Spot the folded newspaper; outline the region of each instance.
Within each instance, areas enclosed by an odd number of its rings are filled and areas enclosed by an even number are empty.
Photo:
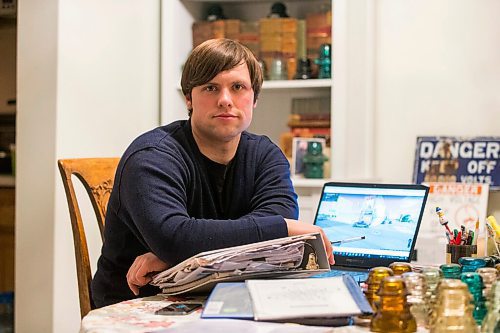
[[[320,233],[314,233],[277,239],[205,252],[199,254],[185,260],[177,265],[154,276],[151,284],[160,287],[164,294],[172,295],[184,293],[206,292],[212,289],[216,283],[224,281],[240,281],[257,278],[286,277],[304,277],[328,271],[330,268]]]

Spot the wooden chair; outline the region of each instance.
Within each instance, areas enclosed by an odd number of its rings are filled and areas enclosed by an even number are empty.
[[[90,288],[92,278],[88,248],[84,227],[72,179],[73,174],[81,181],[89,196],[97,219],[101,235],[102,240],[107,206],[113,185],[115,173],[120,158],[82,158],[78,159],[62,159],[58,160],[58,165],[64,186],[70,214],[74,243],[78,283],[81,317],[83,318],[91,309],[95,308],[92,301]]]

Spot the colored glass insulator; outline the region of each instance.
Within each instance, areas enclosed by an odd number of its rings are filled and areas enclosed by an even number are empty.
[[[417,325],[423,327],[427,326],[428,322],[429,314],[429,304],[427,298],[427,286],[426,281],[424,275],[420,273],[411,272],[403,273],[402,277],[405,283],[407,290],[407,302],[410,307],[410,311],[415,318]]]
[[[484,256],[486,257],[481,257],[481,259],[485,260],[485,267],[492,267],[492,269],[495,265],[495,260],[494,258],[489,256]]]
[[[328,157],[325,156],[322,151],[322,144],[316,141],[308,142],[307,148],[307,152],[303,158],[303,162],[305,170],[303,175],[307,178],[323,178],[323,168],[324,162],[328,160]]]
[[[377,304],[379,300],[379,296],[377,294],[380,285],[383,279],[388,276],[394,276],[393,272],[390,268],[384,267],[374,267],[369,270],[368,277],[366,281],[367,287],[366,291],[364,293],[374,312],[377,310],[376,304]]]
[[[430,325],[430,333],[437,333],[459,332],[468,333],[474,333],[478,332],[478,328],[472,314],[471,299],[471,295],[466,284],[456,279],[442,279],[438,287],[438,294]]]
[[[430,304],[430,305],[434,302],[436,295],[436,289],[439,282],[441,280],[443,276],[442,272],[439,268],[433,267],[426,267],[422,270],[422,274],[424,275],[426,281],[427,287],[427,297]]]
[[[462,267],[458,264],[450,263],[452,264],[444,264],[440,266],[444,278],[453,279],[460,279],[460,276],[462,271]]]
[[[389,265],[389,266],[393,271],[395,276],[401,275],[404,273],[408,272],[412,272],[412,265],[406,262],[394,262]]]
[[[490,297],[488,303],[488,311],[485,317],[481,326],[481,333],[500,333],[500,280],[497,280],[493,285],[491,290]]]
[[[319,57],[313,61],[318,65],[318,78],[321,79],[327,78],[331,78],[331,45],[329,44],[321,44],[320,46],[319,53]]]
[[[483,290],[483,295],[487,300],[489,299],[489,295],[491,291],[491,288],[493,284],[497,279],[497,271],[495,268],[491,267],[484,267],[483,268],[479,268],[476,272],[482,277],[484,289]]]
[[[461,281],[467,284],[469,290],[472,296],[472,303],[474,307],[473,316],[476,321],[479,326],[483,319],[486,314],[485,299],[483,295],[483,284],[482,277],[478,273],[472,272],[466,272],[461,274]]]
[[[442,278],[439,282],[436,291],[436,296],[434,301],[430,305],[430,314],[429,323],[428,327],[434,327],[437,317],[437,308],[439,307],[438,302],[440,293],[446,290],[453,289],[458,289],[462,290],[470,296],[467,285],[458,279],[450,279]],[[472,311],[471,314],[472,317]]]
[[[371,332],[386,332],[403,333],[416,332],[417,327],[415,319],[411,312],[406,300],[407,292],[403,278],[400,276],[388,276],[383,279],[377,294],[380,298],[379,306],[371,321],[370,328]]]
[[[461,257],[463,258],[459,258],[458,262],[462,267],[462,273],[471,272],[475,272],[478,268],[485,267],[486,263],[484,259],[480,258],[472,257]]]

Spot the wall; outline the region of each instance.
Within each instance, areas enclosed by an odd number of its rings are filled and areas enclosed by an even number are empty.
[[[500,2],[493,0],[468,1],[464,0],[416,1],[382,0],[377,2],[375,17],[375,104],[374,119],[375,175],[386,182],[410,182],[412,178],[416,137],[427,135],[476,136],[499,135],[500,109],[500,45],[497,38],[500,25],[496,14],[500,11]],[[424,232],[428,227],[424,226],[417,243],[420,262],[435,262],[444,259],[444,240],[437,242],[436,235]],[[500,191],[490,191],[488,213],[500,218]]]
[[[42,2],[26,0],[19,3],[18,18],[18,117],[17,140],[18,158],[16,224],[16,332],[78,332],[80,319],[72,236],[63,188],[56,166],[56,159],[61,158],[96,156],[119,156],[134,137],[159,123],[159,31],[160,1],[133,2],[125,0],[115,1],[47,0]],[[91,247],[99,249],[99,236],[94,229],[91,233]],[[88,204],[83,210],[84,218],[92,215]]]
[[[376,47],[375,74],[375,174],[387,182],[411,182],[416,137],[426,135],[460,135],[464,136],[499,135],[500,111],[500,45],[498,41],[500,1],[492,0],[469,1],[465,0],[414,0],[410,1],[382,0],[377,2],[375,32]],[[491,191],[488,210],[500,217],[500,193]]]

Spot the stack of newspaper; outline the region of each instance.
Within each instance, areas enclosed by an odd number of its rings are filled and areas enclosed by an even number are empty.
[[[301,273],[305,276],[329,270],[329,266],[320,235],[315,233],[278,239],[206,252],[201,253],[190,258],[173,267],[158,274],[153,278],[151,284],[160,287],[165,294],[177,294],[188,292],[210,290],[217,282],[226,281],[239,281],[251,278],[257,278],[287,275],[295,275]],[[314,257],[313,261],[316,266],[304,265],[304,253],[308,253],[308,261],[311,251],[305,251],[306,247],[313,249]]]

